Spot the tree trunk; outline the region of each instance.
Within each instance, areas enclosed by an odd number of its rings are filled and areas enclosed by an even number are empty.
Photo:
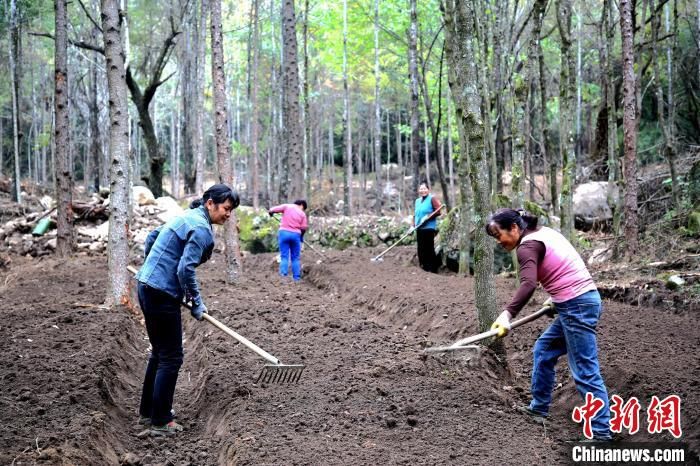
[[[303,122],[303,165],[304,169],[303,173],[304,189],[304,198],[311,193],[311,184],[309,160],[309,149],[311,142],[310,110],[309,89],[308,31],[309,17],[309,0],[304,0],[303,46],[303,99],[304,103],[302,108]]]
[[[575,61],[573,55],[571,32],[571,5],[570,0],[557,0],[556,4],[557,10],[557,18],[561,40],[561,48],[560,95],[560,105],[559,109],[560,131],[559,136],[562,167],[561,208],[560,213],[562,234],[571,242],[574,238],[573,201],[573,190],[576,173],[576,157],[574,145],[572,113],[574,109],[575,90]]]
[[[617,137],[617,124],[614,76],[612,60],[612,48],[614,43],[615,25],[613,18],[613,0],[605,0],[602,14],[603,18],[601,39],[603,43],[601,48],[603,56],[601,60],[603,67],[605,101],[607,117],[607,144],[608,178],[607,202],[613,214],[613,234],[615,238],[619,237],[621,216],[619,188],[619,157],[617,151],[618,146]],[[617,240],[614,245],[613,254],[617,258]]]
[[[13,158],[14,184],[12,192],[14,202],[21,203],[20,151],[20,112],[19,107],[20,103],[19,94],[19,31],[18,16],[16,0],[10,0],[10,25],[9,56],[11,80],[13,136]]]
[[[303,196],[302,135],[300,123],[299,84],[297,53],[296,22],[294,7],[294,0],[283,0],[282,15],[283,46],[284,52],[283,72],[284,104],[283,108],[285,149],[288,155],[290,178],[290,187],[288,194],[290,198],[298,199]]]
[[[634,62],[634,37],[633,14],[633,0],[620,0],[620,21],[622,40],[622,53],[623,65],[622,69],[623,83],[623,120],[624,154],[624,179],[625,183],[624,208],[626,249],[626,256],[631,257],[636,254],[638,243],[638,235],[636,161],[637,139],[637,126],[636,121],[637,117]]]
[[[59,257],[68,257],[72,255],[74,246],[72,200],[73,181],[70,166],[69,154],[70,142],[69,101],[68,93],[69,89],[67,78],[67,5],[66,0],[54,0],[55,20],[55,123],[56,164],[54,168],[56,173],[56,183],[55,188],[57,203],[57,235],[56,252]]]
[[[343,75],[344,97],[344,102],[343,123],[345,144],[344,151],[344,158],[343,162],[344,168],[344,215],[348,216],[352,215],[353,209],[352,203],[353,199],[352,190],[352,146],[349,96],[347,54],[347,36],[348,32],[347,25],[347,0],[343,0]]]
[[[219,173],[219,181],[233,188],[233,172],[230,149],[227,118],[225,77],[224,68],[223,42],[221,20],[221,0],[211,0],[211,7],[212,80],[213,84],[214,110],[214,124],[216,147],[217,162]],[[228,283],[237,283],[241,272],[241,258],[238,240],[238,226],[236,212],[232,211],[231,216],[224,226],[225,252],[227,279]]]
[[[375,167],[374,188],[376,195],[375,212],[381,215],[383,194],[381,172],[381,121],[380,98],[380,82],[381,80],[379,58],[379,0],[374,0],[374,52],[375,64],[374,68],[375,80],[375,100],[374,111],[375,115],[374,136],[374,163]]]
[[[252,198],[253,208],[257,210],[259,207],[259,153],[258,149],[259,129],[259,117],[258,92],[258,74],[260,47],[259,34],[258,7],[258,0],[253,0],[251,7],[251,21],[253,25],[253,34],[251,48],[253,54],[251,76],[252,74],[252,86],[250,100],[252,106],[251,127],[251,142],[252,176]]]
[[[206,51],[207,21],[209,10],[209,0],[201,0],[201,7],[197,32],[195,61],[194,59],[196,80],[195,78],[193,85],[193,98],[195,106],[192,113],[193,119],[193,142],[192,146],[196,165],[194,185],[195,191],[197,195],[203,194],[204,188],[203,189],[206,166],[206,154],[204,138],[204,90],[206,82],[205,76],[206,60]]]
[[[91,172],[87,178],[93,183],[92,188],[95,192],[99,192],[100,186],[100,162],[102,158],[100,129],[99,120],[98,93],[97,83],[98,81],[98,71],[96,61],[97,57],[93,57],[93,59],[90,63],[90,100],[89,100],[91,144],[90,149],[92,159]],[[94,27],[92,33],[93,40],[97,41],[99,31]]]
[[[130,183],[129,174],[129,156],[128,149],[129,141],[127,89],[125,77],[124,54],[121,33],[121,23],[118,0],[101,0],[101,13],[109,98],[109,139],[110,169],[110,212],[108,246],[108,264],[109,276],[106,302],[111,306],[128,303],[130,298],[128,288],[129,280],[127,268],[129,260],[128,233],[129,235],[128,208]]]
[[[480,331],[488,329],[496,317],[496,302],[493,284],[493,244],[482,226],[486,221],[491,211],[489,169],[489,161],[484,150],[484,125],[481,108],[482,94],[479,88],[478,74],[476,68],[478,61],[476,55],[480,50],[480,46],[476,40],[477,35],[473,2],[463,2],[447,0],[443,13],[445,22],[446,52],[450,76],[449,80],[455,102],[455,106],[468,151],[471,184],[474,197],[474,220],[476,225],[474,243],[475,295]],[[461,212],[466,215],[469,210],[462,199]],[[504,353],[503,344],[496,344],[496,351]],[[462,158],[467,154],[461,153]]]
[[[411,91],[410,114],[411,137],[410,154],[413,172],[412,187],[412,193],[416,194],[420,181],[420,172],[419,168],[420,164],[420,152],[419,145],[420,139],[419,116],[419,109],[418,105],[419,93],[418,73],[417,64],[417,38],[418,30],[417,9],[416,0],[410,0],[410,19],[409,42],[409,71]],[[428,168],[426,165],[426,175]]]
[[[676,154],[669,128],[672,123],[666,124],[665,104],[660,70],[658,48],[658,37],[661,26],[661,11],[655,11],[653,0],[651,0],[651,10],[653,15],[652,22],[652,58],[654,77],[654,82],[657,111],[658,124],[661,129],[663,140],[663,154],[669,164],[672,190],[673,204],[678,213],[681,208],[681,202],[676,167]],[[668,78],[671,82],[673,77],[669,74]]]

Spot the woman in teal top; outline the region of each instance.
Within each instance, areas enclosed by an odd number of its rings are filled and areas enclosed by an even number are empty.
[[[416,230],[417,236],[417,248],[419,263],[422,269],[429,272],[436,273],[440,265],[434,249],[434,240],[437,230],[437,224],[436,217],[440,215],[439,211],[441,204],[439,200],[431,194],[427,183],[423,182],[419,185],[418,191],[419,197],[415,200],[414,217],[414,226],[420,225],[424,220],[429,219]]]

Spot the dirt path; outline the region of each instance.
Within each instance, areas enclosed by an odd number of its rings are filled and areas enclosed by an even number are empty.
[[[580,427],[570,420],[571,408],[581,403],[562,361],[551,421],[546,429],[530,423],[511,408],[528,399],[532,344],[547,322],[541,321],[520,329],[507,339],[508,370],[489,352],[425,359],[420,351],[428,341],[443,343],[476,331],[471,280],[454,276],[426,274],[409,264],[410,248],[378,264],[370,263],[371,250],[336,252],[322,264],[310,264],[301,285],[285,284],[277,276],[271,255],[254,256],[247,261],[246,279],[239,286],[227,287],[222,279],[220,256],[202,267],[200,276],[211,313],[287,363],[302,362],[308,366],[299,385],[261,387],[252,383],[263,362],[254,354],[209,325],[185,318],[185,364],[181,370],[175,401],[178,419],[188,430],[174,438],[138,437],[143,428],[136,423],[141,380],[149,347],[142,325],[125,309],[110,311],[99,307],[104,293],[106,266],[104,258],[81,258],[65,264],[52,259],[15,261],[10,270],[0,271],[0,291],[5,305],[0,310],[0,379],[5,388],[0,395],[0,464],[119,464],[422,464],[554,464],[567,462],[571,440],[580,435]],[[694,317],[680,309],[672,312],[607,302],[600,326],[600,350],[604,376],[611,393],[637,397],[645,410],[652,396],[681,395],[683,439],[697,451],[700,446],[700,391],[698,387],[700,336]],[[514,289],[513,280],[497,279],[498,300],[504,304]],[[638,434],[628,440],[670,440],[669,434]]]

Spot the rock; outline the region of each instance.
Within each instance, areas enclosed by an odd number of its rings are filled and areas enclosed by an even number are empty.
[[[185,210],[171,197],[167,196],[163,196],[155,200],[157,207],[163,211],[156,216],[160,222],[165,223],[173,218],[182,214]]]
[[[417,424],[417,419],[414,417],[408,417],[407,419],[407,423],[408,425],[413,427],[414,426]]]
[[[685,284],[685,280],[680,277],[681,276],[675,275],[670,275],[666,281],[666,287],[672,290],[676,290],[681,287]]]
[[[132,190],[134,202],[140,205],[147,205],[156,204],[155,198],[152,192],[147,187],[143,186],[133,186]]]
[[[594,225],[608,221],[612,219],[612,211],[608,203],[608,182],[588,182],[580,185],[576,187],[573,195],[573,212],[578,223],[577,228]],[[616,186],[613,195],[618,196]]]
[[[592,265],[602,263],[610,259],[612,255],[611,248],[599,248],[595,249],[587,261],[589,265]]]

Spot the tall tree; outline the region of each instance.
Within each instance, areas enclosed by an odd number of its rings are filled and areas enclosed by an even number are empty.
[[[73,236],[73,223],[72,200],[73,181],[70,162],[70,136],[67,58],[67,5],[66,0],[55,0],[54,4],[55,18],[55,94],[54,102],[55,114],[55,141],[56,147],[55,158],[57,213],[57,241],[56,252],[61,257],[66,257],[72,255],[74,243]]]
[[[129,261],[128,234],[129,230],[128,215],[129,191],[131,184],[129,176],[129,155],[128,151],[129,139],[127,89],[121,30],[121,17],[119,13],[119,0],[101,0],[101,14],[109,99],[110,206],[110,213],[108,243],[108,271],[109,275],[106,302],[112,306],[129,302],[128,282],[129,278],[127,268]]]
[[[559,127],[560,155],[562,162],[561,208],[560,213],[562,234],[571,241],[574,234],[573,207],[573,190],[576,173],[576,156],[574,144],[572,115],[574,110],[576,90],[575,79],[575,66],[574,51],[572,47],[571,24],[571,0],[557,0],[556,4],[557,10],[557,19],[561,40],[561,62],[559,92]]]
[[[490,215],[491,205],[489,171],[489,163],[484,148],[484,123],[480,106],[482,97],[476,66],[479,62],[480,44],[475,40],[477,36],[473,1],[448,0],[443,5],[443,13],[445,24],[445,52],[449,69],[449,80],[457,115],[457,122],[463,132],[465,145],[468,149],[471,185],[474,198],[474,221],[476,225],[474,236],[474,260],[476,304],[480,329],[486,330],[496,318],[496,302],[493,284],[493,244],[482,226]],[[468,215],[469,209],[464,207],[464,198],[460,208],[463,215]],[[461,157],[467,155],[463,147]],[[501,345],[497,349],[503,351]]]
[[[10,0],[10,26],[9,57],[11,80],[12,108],[13,153],[14,176],[13,195],[13,200],[19,204],[21,201],[20,156],[20,112],[19,107],[20,103],[19,94],[19,23],[16,0]]]
[[[211,36],[212,58],[212,74],[214,105],[214,124],[219,181],[233,188],[233,173],[228,132],[226,94],[221,16],[221,0],[211,0]],[[237,283],[241,270],[241,258],[238,238],[237,217],[234,211],[224,226],[225,255],[227,276],[228,283]]]
[[[625,250],[628,257],[632,257],[636,252],[638,244],[638,234],[636,162],[637,136],[638,126],[636,122],[637,116],[635,83],[636,79],[634,65],[634,22],[633,13],[634,9],[633,0],[620,0],[620,19],[622,47],[623,109],[624,168],[624,181],[625,185],[624,202],[624,213],[626,246]]]
[[[250,46],[252,55],[252,66],[250,72],[252,76],[250,102],[252,106],[251,127],[251,140],[252,184],[252,200],[254,209],[258,209],[259,205],[259,152],[258,154],[259,123],[258,86],[259,88],[258,73],[260,48],[259,35],[258,0],[253,0],[251,4],[251,22],[253,26],[252,37],[252,42]]]
[[[94,192],[98,192],[100,188],[100,179],[102,152],[101,147],[101,138],[99,120],[98,91],[98,68],[96,59],[90,60],[90,96],[89,100],[91,147],[90,151],[92,159],[91,172],[88,176],[89,181],[94,184],[91,185]],[[100,32],[96,26],[92,30],[92,37],[94,42],[97,42]]]
[[[375,80],[374,105],[374,146],[373,150],[374,156],[374,168],[375,172],[374,183],[376,204],[375,209],[377,213],[381,213],[383,196],[381,172],[381,121],[380,98],[380,83],[381,81],[379,55],[379,0],[374,0],[374,56],[375,60],[374,67]]]
[[[196,163],[195,192],[199,195],[203,194],[203,189],[205,169],[206,153],[204,138],[204,101],[206,53],[207,21],[209,9],[209,0],[200,0],[200,11],[196,42],[197,48],[195,56],[195,68],[196,78],[193,84],[194,98],[195,106],[193,114],[194,135],[193,148]]]
[[[162,44],[157,57],[152,67],[148,71],[148,83],[143,90],[133,75],[129,65],[126,69],[126,80],[132,100],[139,114],[139,119],[149,156],[150,171],[148,177],[148,186],[156,198],[162,196],[162,182],[165,157],[162,146],[159,142],[154,123],[149,108],[154,99],[157,90],[172,74],[162,80],[162,75],[175,45],[175,38],[181,33],[175,29],[172,17],[170,23],[171,31]],[[145,64],[139,68],[146,68]]]
[[[299,77],[297,51],[296,22],[294,0],[283,0],[282,5],[283,59],[283,71],[284,104],[283,108],[285,149],[288,155],[290,183],[289,189],[287,193],[290,198],[303,198],[302,134],[300,123]]]
[[[654,77],[653,81],[655,90],[658,124],[660,128],[663,139],[663,147],[662,152],[668,163],[670,170],[673,202],[675,209],[681,209],[680,193],[676,165],[676,152],[670,129],[673,123],[669,112],[669,118],[670,120],[667,125],[666,106],[661,78],[658,48],[659,35],[661,28],[661,10],[654,9],[654,0],[651,0],[652,22],[652,58]],[[667,78],[671,82],[673,77],[669,74]]]
[[[606,111],[607,117],[606,121],[607,127],[607,149],[608,183],[607,201],[613,215],[613,235],[618,238],[621,215],[619,189],[620,176],[617,134],[617,114],[615,94],[615,81],[612,59],[612,48],[614,43],[615,29],[613,0],[605,0],[602,13],[601,53],[602,55],[601,62],[603,66],[603,77]],[[612,253],[617,256],[617,245]]]
[[[343,76],[344,98],[343,124],[345,145],[343,154],[344,158],[343,162],[344,166],[344,186],[343,190],[344,198],[344,215],[348,216],[352,214],[353,210],[352,179],[352,146],[351,129],[350,110],[347,57],[347,36],[348,32],[347,23],[347,0],[343,0]]]
[[[411,143],[410,148],[411,160],[413,172],[412,189],[412,194],[416,193],[420,182],[419,177],[420,155],[419,144],[420,140],[419,113],[418,101],[419,97],[419,91],[417,57],[417,47],[418,25],[416,0],[410,0],[410,16],[409,43],[408,51],[409,57],[410,95],[411,95],[410,106]]]

